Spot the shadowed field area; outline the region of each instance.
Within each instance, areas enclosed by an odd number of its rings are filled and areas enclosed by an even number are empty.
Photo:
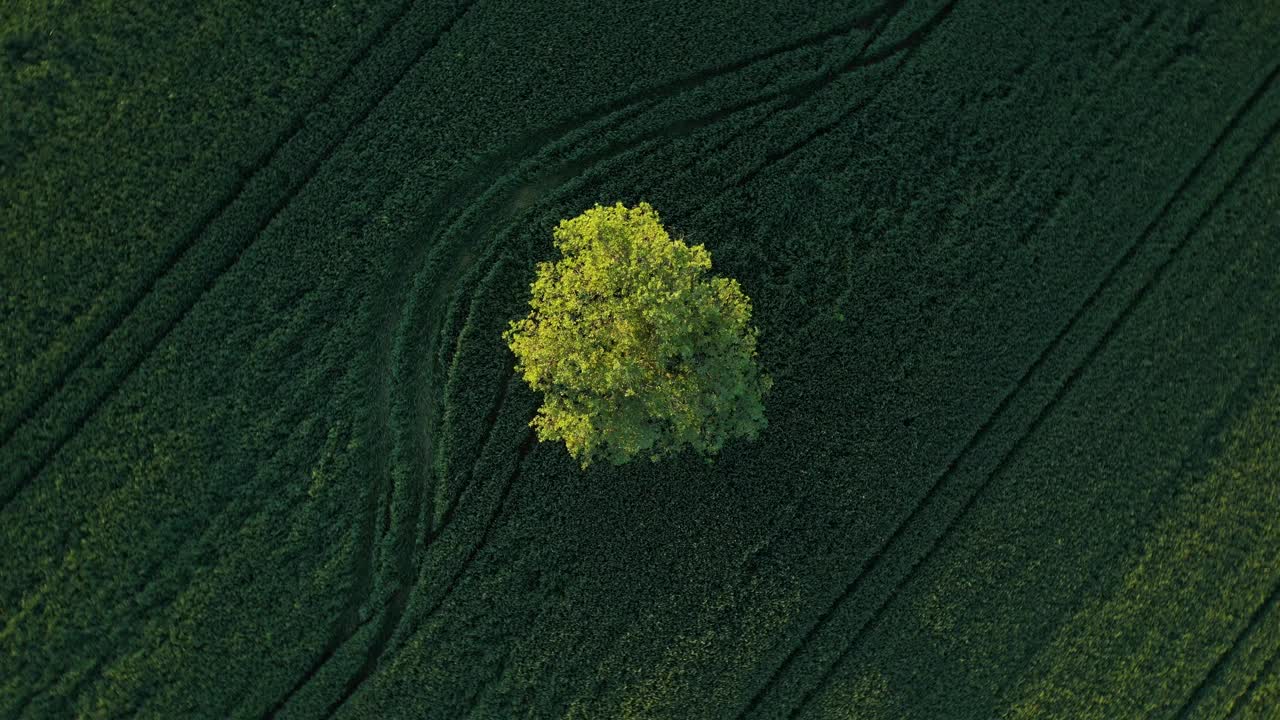
[[[0,444],[0,717],[497,718],[1276,718],[1280,702],[1280,8],[1274,1],[1052,3],[940,0],[762,3],[414,1],[303,3],[198,2],[181,10],[88,0],[78,3],[22,3],[0,20]],[[527,425],[540,401],[516,376],[501,331],[525,310],[535,262],[553,257],[551,228],[596,203],[652,203],[670,232],[711,250],[715,273],[737,278],[754,304],[762,368],[774,378],[759,439],[731,443],[713,465],[690,457],[581,471],[562,446],[537,443]]]

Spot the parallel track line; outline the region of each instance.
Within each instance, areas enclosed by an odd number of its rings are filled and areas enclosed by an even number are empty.
[[[1209,161],[1238,126],[1241,120],[1258,102],[1280,72],[1280,65],[1276,65],[1242,105],[1232,116],[1224,128],[1137,238],[1111,267],[1100,282],[1049,343],[1038,355],[999,402],[996,407],[948,464],[944,471],[899,525],[869,558],[828,608],[824,610],[738,715],[741,718],[755,711],[765,696],[770,694],[801,652],[830,620],[839,607],[860,590],[867,577],[876,570],[890,547],[901,541],[908,529],[954,474],[958,466],[971,454],[1030,381],[1114,282],[1122,270],[1132,262],[1140,248],[1171,211],[1176,203],[1202,174]]]
[[[959,526],[959,520],[966,515],[993,479],[1001,475],[1013,459],[1070,390],[1135,309],[1163,276],[1166,270],[1243,176],[1263,149],[1273,141],[1280,130],[1280,122],[1276,122],[1269,130],[1255,152],[1251,153],[1225,186],[1196,220],[1182,239],[1159,264],[1153,273],[1113,320],[1100,338],[1094,344],[1081,362],[1075,366],[1046,405],[1039,412],[990,473],[970,495],[943,531],[931,544],[925,554],[916,560],[879,605],[868,620],[861,625],[850,642],[824,673],[818,684],[803,695],[801,701],[792,709],[791,717],[796,717],[816,694],[830,681],[839,665],[848,657],[870,630],[879,624],[886,610],[920,567],[927,562]],[[1276,76],[1274,70],[1263,87]],[[1220,143],[1214,142],[1213,153]]]

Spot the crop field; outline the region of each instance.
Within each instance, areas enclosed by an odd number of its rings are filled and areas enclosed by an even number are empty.
[[[15,1],[0,16],[0,718],[859,718],[1280,719],[1280,1],[1067,2],[954,0],[763,2],[420,0],[150,3]],[[691,456],[580,469],[561,444],[539,443],[528,425],[541,400],[519,378],[501,332],[526,312],[535,263],[553,257],[552,228],[595,204],[651,202],[671,234],[708,247],[716,273],[737,279],[753,302],[761,366],[774,380],[760,437],[731,442],[712,464]]]

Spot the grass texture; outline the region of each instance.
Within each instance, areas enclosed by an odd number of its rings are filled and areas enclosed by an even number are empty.
[[[180,9],[91,0],[16,4],[0,21],[0,378],[0,717],[495,718],[1272,718],[1280,699],[1280,4],[1265,2],[1055,3],[937,0],[782,3],[467,0],[303,3],[200,2]],[[775,380],[758,440],[730,443],[712,466],[689,457],[580,471],[561,446],[535,443],[527,424],[539,401],[515,376],[500,332],[525,310],[535,262],[552,257],[551,228],[597,203],[650,201],[672,233],[712,250],[716,274],[736,278],[753,301],[762,369]]]

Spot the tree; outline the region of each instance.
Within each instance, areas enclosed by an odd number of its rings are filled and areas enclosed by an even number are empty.
[[[643,202],[633,208],[596,206],[571,220],[562,220],[553,235],[561,260],[538,263],[528,316],[512,322],[503,337],[517,358],[516,369],[533,390],[543,393],[544,402],[531,424],[541,441],[564,441],[570,454],[585,468],[597,458],[621,465],[642,452],[655,461],[688,447],[707,457],[719,451],[729,438],[754,435],[766,425],[761,399],[773,383],[756,366],[757,329],[748,326],[752,305],[735,280],[708,275],[712,260],[706,248],[669,237],[653,207]]]

